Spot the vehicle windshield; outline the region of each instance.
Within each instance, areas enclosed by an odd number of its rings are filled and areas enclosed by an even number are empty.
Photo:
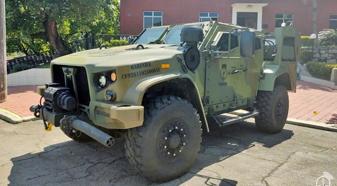
[[[150,28],[147,28],[137,39],[134,43],[137,44],[149,44],[154,42],[160,39],[160,38],[164,33],[167,29],[167,27],[154,27]]]
[[[173,27],[172,27],[169,32],[168,32],[163,40],[165,44],[178,45],[181,43],[181,39],[180,35],[182,30],[184,26],[187,26],[185,25],[177,25]],[[191,24],[190,26],[202,27],[200,26],[203,26],[199,23],[200,24]]]

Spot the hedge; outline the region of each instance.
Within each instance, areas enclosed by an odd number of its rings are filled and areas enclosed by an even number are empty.
[[[330,80],[332,71],[333,68],[337,68],[337,64],[329,64],[318,62],[308,62],[306,66],[310,74],[314,77],[326,80]]]

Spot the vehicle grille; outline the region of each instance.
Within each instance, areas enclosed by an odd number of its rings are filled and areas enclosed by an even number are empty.
[[[75,78],[74,76],[78,95],[78,98],[79,104],[89,106],[90,100],[90,96],[88,84],[88,79],[86,71],[84,67],[77,67],[67,66],[57,65],[53,65],[53,71],[52,69],[53,75],[52,74],[53,82],[54,83],[58,83],[62,86],[66,86],[65,80],[65,76],[62,68],[64,67],[76,69]],[[74,91],[73,89],[74,85],[73,86],[72,81],[67,81],[68,83],[68,87],[72,89]]]

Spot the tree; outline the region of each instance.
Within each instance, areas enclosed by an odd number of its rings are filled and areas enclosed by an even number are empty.
[[[26,54],[30,54],[53,51],[57,57],[73,52],[73,42],[81,38],[86,33],[93,32],[101,34],[117,34],[119,23],[118,19],[119,9],[119,0],[56,0],[10,0],[6,5],[7,13],[7,24],[9,32],[8,34],[9,38],[8,43],[9,47],[9,51],[20,51]]]

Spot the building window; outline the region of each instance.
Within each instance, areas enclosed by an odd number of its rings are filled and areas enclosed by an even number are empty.
[[[329,24],[330,26],[329,25],[330,29],[337,29],[337,15],[331,15],[329,19]]]
[[[163,13],[159,11],[145,11],[143,14],[143,25],[144,29],[147,28],[155,26],[162,26],[163,22]]]
[[[211,21],[218,21],[218,13],[214,12],[203,12],[202,13],[201,12],[199,16],[199,20],[200,22]]]
[[[286,14],[282,13],[280,14],[276,14],[275,17],[275,27],[281,27],[282,23],[286,23],[286,24],[294,22],[293,21],[293,15],[291,14]]]

